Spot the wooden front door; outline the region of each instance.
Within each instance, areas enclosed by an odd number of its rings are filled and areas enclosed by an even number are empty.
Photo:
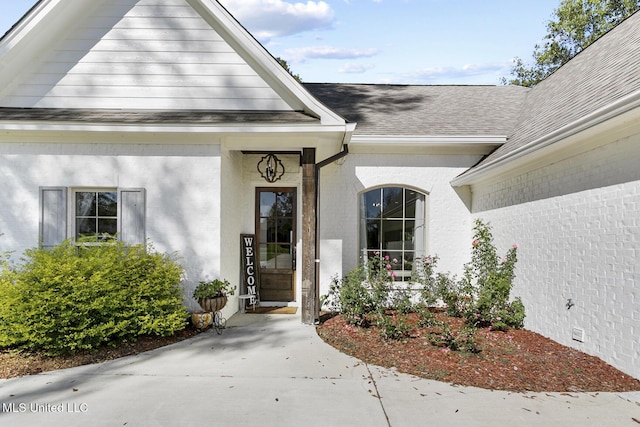
[[[287,302],[295,300],[295,276],[296,260],[295,256],[296,228],[296,188],[257,188],[256,193],[256,227],[257,249],[260,268],[259,296],[261,301],[274,301]]]

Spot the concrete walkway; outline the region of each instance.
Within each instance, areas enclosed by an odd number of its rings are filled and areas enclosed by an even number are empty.
[[[514,393],[453,386],[439,382],[420,379],[363,363],[339,352],[321,341],[313,327],[301,325],[299,316],[243,314],[233,316],[222,336],[210,331],[189,340],[142,354],[104,363],[0,381],[0,425],[5,426],[302,426],[503,426],[640,426],[640,394],[582,393]]]

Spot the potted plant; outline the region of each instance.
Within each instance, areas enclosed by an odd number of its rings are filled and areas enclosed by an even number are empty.
[[[215,312],[221,310],[226,304],[228,295],[234,295],[235,289],[226,279],[213,279],[215,280],[204,281],[200,281],[193,293],[193,297],[197,300],[202,309],[209,312]]]

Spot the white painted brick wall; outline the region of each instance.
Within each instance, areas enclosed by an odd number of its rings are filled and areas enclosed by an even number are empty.
[[[601,358],[625,372],[640,379],[640,167],[640,152],[637,148],[640,138],[636,137],[616,142],[497,184],[474,187],[474,216],[490,221],[494,228],[494,236],[501,251],[505,251],[514,242],[519,244],[515,294],[522,296],[527,312],[525,326],[557,341]],[[572,339],[572,327],[584,328],[585,334],[584,344]],[[569,297],[576,305],[568,310],[565,305]]]
[[[440,256],[439,271],[461,273],[463,264],[469,260],[472,222],[470,212],[450,185],[449,181],[478,161],[479,156],[427,155],[397,155],[349,154],[341,166],[335,163],[322,169],[321,173],[320,232],[322,241],[320,290],[321,294],[326,294],[333,274],[341,277],[358,263],[358,196],[363,190],[382,185],[408,185],[428,194],[428,253]],[[341,248],[341,264],[334,253],[326,253],[329,247]]]
[[[146,234],[157,250],[164,252],[177,251],[185,268],[187,287],[185,294],[189,295],[194,283],[206,276],[218,276],[220,272],[220,151],[218,146],[193,145],[57,144],[0,144],[0,168],[3,184],[0,188],[0,233],[0,252],[7,250],[14,251],[14,259],[18,260],[24,250],[38,246],[39,212],[39,187],[44,186],[87,187],[141,187],[146,189],[147,201]]]

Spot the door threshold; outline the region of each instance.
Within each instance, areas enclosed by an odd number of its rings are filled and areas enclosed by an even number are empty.
[[[298,305],[296,302],[276,301],[259,301],[258,305],[261,307],[298,307]]]

